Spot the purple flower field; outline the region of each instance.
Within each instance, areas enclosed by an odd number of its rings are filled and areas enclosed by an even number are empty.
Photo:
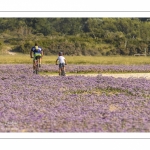
[[[66,68],[67,68],[67,72],[74,73],[78,73],[82,72],[87,73],[93,72],[98,73],[111,72],[109,73],[114,72],[138,72],[136,73],[141,72],[150,72],[150,65],[67,65]],[[43,69],[40,71],[49,72],[56,72],[58,71],[58,67],[55,65],[43,65],[41,69]]]
[[[0,65],[0,132],[150,132],[150,80],[143,78],[122,78],[104,77],[100,75],[96,77],[89,77],[81,75],[79,76],[67,76],[63,77],[57,76],[48,76],[36,75],[32,73],[32,65],[27,65],[24,64],[20,65]],[[101,71],[107,69],[115,71],[115,70],[144,71],[149,71],[150,67],[145,65],[140,67],[136,66],[124,67],[126,66],[95,66],[76,66],[66,65],[67,71],[72,72],[76,70],[84,72],[94,69],[100,72]],[[42,65],[41,70],[50,72],[59,70],[57,65]]]

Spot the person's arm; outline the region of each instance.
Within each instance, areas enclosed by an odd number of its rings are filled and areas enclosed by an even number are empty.
[[[56,64],[57,66],[58,57],[56,60]]]
[[[67,63],[66,59],[64,59],[65,63],[66,66],[67,64]]]
[[[43,50],[41,52],[41,57],[44,55]]]
[[[32,53],[32,51],[30,51],[30,57],[33,58]]]

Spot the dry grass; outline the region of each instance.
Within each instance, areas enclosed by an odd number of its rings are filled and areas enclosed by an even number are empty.
[[[150,64],[150,57],[148,56],[138,56],[140,57],[132,56],[65,56],[66,60],[67,60],[68,64],[93,64],[112,65],[122,65],[120,64],[126,65],[130,65],[134,64],[138,65],[145,64]],[[15,55],[7,54],[1,54],[0,57],[0,63],[3,64],[28,64],[32,63],[32,59],[30,58],[29,54],[22,54],[16,53]],[[42,60],[42,63],[45,64],[55,64],[56,58],[59,56],[53,55],[51,56],[44,56]]]

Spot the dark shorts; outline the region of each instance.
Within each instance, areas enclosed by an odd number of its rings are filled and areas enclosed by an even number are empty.
[[[41,54],[39,53],[35,53],[33,59],[33,60],[37,60],[37,59],[41,58]]]
[[[65,64],[64,63],[60,63],[59,66],[59,68],[61,68],[65,66]]]

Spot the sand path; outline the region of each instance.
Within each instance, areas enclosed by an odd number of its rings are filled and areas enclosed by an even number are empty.
[[[86,76],[94,76],[92,77],[99,75],[112,77],[119,78],[119,77],[124,78],[131,78],[129,77],[134,78],[143,78],[150,79],[150,73],[117,73],[111,74],[107,73],[103,73],[101,74],[69,74],[67,75],[66,73],[66,76],[73,76],[71,75],[78,76],[83,76],[81,75]],[[51,75],[54,76],[59,76],[57,75]]]

